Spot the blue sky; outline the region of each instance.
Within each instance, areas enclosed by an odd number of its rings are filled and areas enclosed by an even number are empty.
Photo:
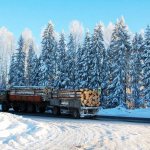
[[[3,26],[7,27],[10,31],[14,33],[16,39],[24,29],[24,28],[28,28],[32,30],[33,34],[37,41],[40,41],[40,36],[41,30],[45,24],[46,25],[49,20],[52,20],[55,25],[55,29],[59,32],[63,29],[68,32],[69,23],[73,20],[79,20],[83,25],[86,29],[88,27],[91,31],[97,22],[102,21],[106,26],[111,20],[114,24],[117,18],[123,15],[129,27],[133,32],[139,31],[141,29],[146,27],[146,25],[150,23],[150,0],[0,0],[0,27]]]

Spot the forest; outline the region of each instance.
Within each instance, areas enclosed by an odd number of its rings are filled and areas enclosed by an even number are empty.
[[[59,39],[56,39],[54,26],[52,22],[49,22],[43,32],[41,44],[41,51],[39,57],[35,52],[35,48],[33,42],[30,42],[28,53],[25,53],[24,48],[24,37],[21,35],[18,41],[17,47],[12,54],[8,72],[1,70],[1,88],[6,88],[12,86],[46,86],[57,89],[101,89],[101,99],[100,97],[101,106],[105,108],[110,108],[118,106],[132,108],[150,107],[150,28],[148,25],[144,31],[144,35],[137,33],[136,32],[132,38],[129,32],[127,26],[122,18],[116,21],[111,37],[111,40],[108,46],[105,46],[103,32],[101,23],[96,25],[92,33],[90,31],[86,31],[83,39],[80,43],[75,39],[73,34],[71,32],[67,38],[63,32],[59,33]]]

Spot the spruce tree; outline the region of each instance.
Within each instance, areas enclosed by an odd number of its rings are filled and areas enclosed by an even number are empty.
[[[142,92],[141,90],[142,84],[142,63],[143,47],[143,39],[141,35],[135,34],[135,36],[132,42],[132,47],[130,59],[130,80],[131,90],[131,94],[129,98],[135,105],[136,109],[137,108],[142,104],[142,100],[141,96]]]
[[[145,32],[145,37],[144,46],[145,44],[144,49],[144,57],[143,72],[144,76],[143,80],[144,84],[144,101],[148,101],[149,104],[150,102],[150,28],[148,25]]]
[[[103,37],[102,30],[102,25],[100,24],[95,27],[93,35],[91,41],[91,45],[90,62],[91,63],[90,68],[91,75],[90,84],[91,88],[98,89],[100,87],[101,87],[102,82],[103,78],[102,72],[103,72],[102,68],[103,70],[104,56],[104,52],[105,50]]]
[[[111,91],[109,97],[112,101],[112,105],[116,106],[119,105],[123,106],[125,104],[126,98],[126,91],[128,72],[128,68],[129,70],[128,63],[129,53],[131,48],[130,47],[130,38],[127,29],[126,25],[124,24],[124,20],[121,18],[116,24],[113,32],[111,41],[110,46],[110,50],[112,55],[111,66],[110,71],[111,69],[110,78],[110,82],[109,91]]]
[[[108,47],[108,49],[105,49],[104,56],[103,54],[104,58],[102,69],[102,75],[103,79],[102,77],[101,92],[101,96],[100,98],[101,106],[105,108],[107,107],[111,107],[111,101],[113,100],[109,99],[109,96],[111,92],[109,89],[109,87],[111,83],[110,80],[111,82],[111,69],[110,67],[112,63],[111,64],[112,56],[111,51]]]
[[[67,66],[66,64],[67,72],[67,80],[65,89],[66,88],[71,89],[75,89],[75,82],[76,78],[75,80],[76,74],[75,76],[76,72],[75,73],[76,69],[76,48],[74,39],[72,34],[70,33],[69,37],[69,41],[67,45],[68,50],[67,51]]]
[[[93,69],[89,67],[91,67],[91,62],[90,58],[92,57],[90,57],[91,51],[91,36],[89,31],[87,31],[85,38],[84,45],[83,43],[84,55],[85,55],[84,60],[85,63],[83,64],[84,66],[84,70],[83,68],[84,72],[84,77],[85,85],[82,87],[86,88],[90,87],[90,82],[92,78],[91,73],[90,75],[90,70]]]
[[[15,72],[16,80],[14,81],[14,85],[18,86],[22,86],[25,85],[25,54],[23,50],[24,42],[23,38],[21,37],[23,36],[21,36],[18,42],[18,48],[16,50],[16,63]]]
[[[91,40],[89,31],[87,31],[85,37],[83,45],[83,47],[79,46],[78,47],[77,56],[77,60],[76,67],[77,65],[76,77],[77,75],[76,80],[76,88],[88,88],[90,84],[90,71],[89,73],[90,60]]]
[[[41,62],[40,71],[41,69],[40,79],[41,77],[40,81],[40,85],[44,85],[47,86],[54,87],[54,83],[56,76],[56,52],[57,46],[54,34],[54,28],[52,23],[50,22],[46,28],[43,34],[42,45],[41,61],[40,64]]]
[[[7,83],[6,78],[6,74],[3,70],[2,72],[0,82],[0,89],[6,89],[6,85]]]
[[[57,70],[58,74],[57,85],[56,87],[60,89],[62,88],[63,89],[65,88],[67,80],[67,75],[66,68],[67,70],[66,66],[67,62],[66,57],[66,45],[65,40],[64,33],[62,33],[61,32],[60,37],[58,44],[58,48],[57,59],[57,67],[58,65],[57,69],[58,68]]]
[[[86,72],[84,72],[84,68],[83,64],[85,63],[83,59],[84,57],[83,51],[84,51],[82,47],[81,46],[80,44],[78,47],[77,54],[76,58],[77,56],[76,66],[75,76],[76,76],[75,84],[75,88],[77,89],[84,88],[85,81],[83,77],[84,76]]]
[[[27,68],[25,69],[27,69],[26,73],[27,71],[26,80],[26,85],[31,86],[37,85],[36,84],[35,78],[35,74],[37,67],[36,69],[37,66],[36,65],[37,61],[36,63],[37,59],[37,57],[34,50],[33,43],[31,43],[29,47],[28,55],[27,62]]]
[[[42,73],[41,68],[41,57],[35,59],[36,63],[35,71],[34,76],[34,82],[35,86],[40,86],[41,84],[41,79],[40,81],[41,77],[41,71]]]
[[[13,53],[11,60],[11,62],[9,70],[9,81],[8,81],[10,86],[14,86],[16,82],[16,66],[17,68],[16,60],[16,56],[15,55],[17,54]]]

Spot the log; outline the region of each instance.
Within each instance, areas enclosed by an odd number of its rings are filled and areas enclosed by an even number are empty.
[[[54,98],[66,99],[79,99],[81,101],[81,105],[84,106],[90,107],[89,106],[95,107],[100,105],[99,100],[99,96],[100,96],[98,92],[95,90],[83,89],[79,89],[81,90],[62,90],[58,91],[56,90],[52,92]]]

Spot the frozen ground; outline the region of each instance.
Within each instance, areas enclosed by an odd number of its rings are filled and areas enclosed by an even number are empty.
[[[82,119],[77,120],[73,119],[56,118],[44,117],[23,117],[7,113],[2,113],[1,111],[0,116],[0,148],[5,150],[9,149],[28,150],[26,149],[35,150],[39,149],[42,150],[73,150],[121,150],[150,150],[150,124],[141,124],[129,123],[101,121]]]
[[[98,115],[113,116],[117,116],[132,117],[147,118],[150,118],[150,108],[138,109],[131,110],[119,107],[111,109],[100,109],[98,113]]]

